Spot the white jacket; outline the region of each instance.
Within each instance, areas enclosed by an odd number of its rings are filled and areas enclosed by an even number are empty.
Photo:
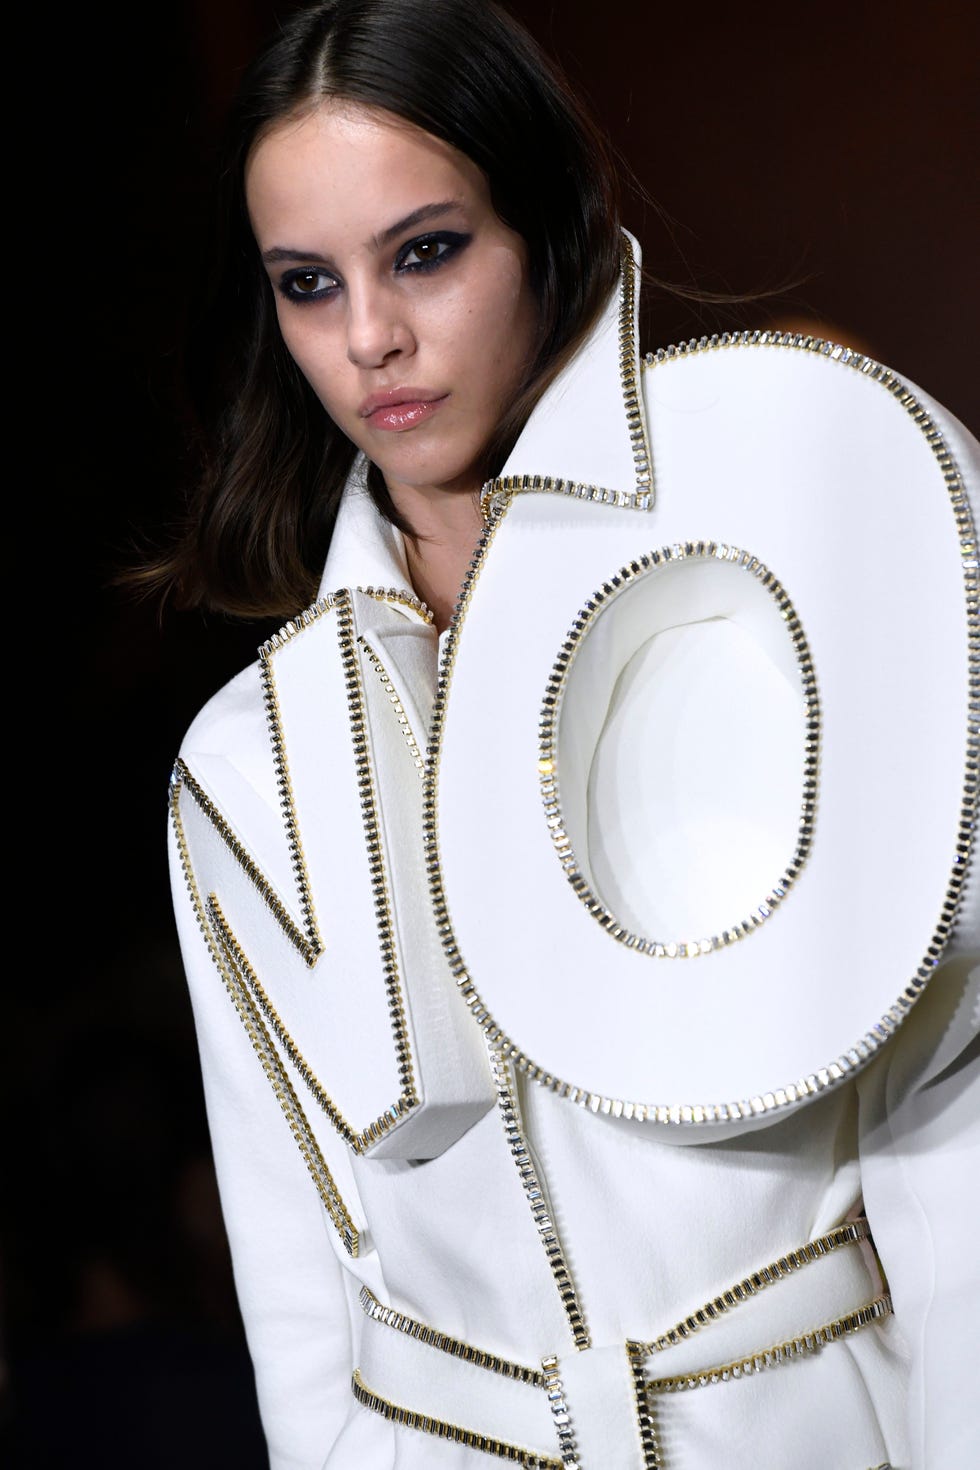
[[[967,1470],[980,1444],[971,1337],[975,1337],[980,916],[974,858],[980,671],[977,560],[967,493],[980,471],[980,445],[924,393],[868,359],[807,339],[744,333],[640,359],[635,339],[638,254],[630,241],[619,294],[579,355],[543,398],[484,505],[488,527],[450,629],[439,639],[410,587],[400,535],[374,511],[358,465],[347,488],[318,599],[206,705],[187,733],[173,774],[170,831],[175,910],[194,1009],[219,1186],[273,1470],[416,1470],[512,1463],[597,1470]]]

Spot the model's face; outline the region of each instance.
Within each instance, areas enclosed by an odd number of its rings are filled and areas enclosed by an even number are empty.
[[[538,323],[524,243],[493,211],[485,176],[464,154],[388,113],[344,102],[326,102],[308,114],[276,125],[254,148],[246,172],[246,194],[252,226],[275,293],[279,322],[285,345],[335,423],[381,470],[397,507],[410,516],[417,496],[479,489],[479,458],[533,358]]]

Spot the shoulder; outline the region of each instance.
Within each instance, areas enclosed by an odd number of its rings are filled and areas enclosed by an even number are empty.
[[[696,406],[707,394],[767,391],[772,397],[758,407],[768,415],[775,408],[796,417],[822,413],[829,406],[859,408],[864,404],[892,400],[896,410],[914,419],[921,410],[937,416],[950,430],[953,437],[977,444],[974,435],[927,390],[897,369],[834,341],[798,334],[747,330],[699,338],[647,352],[640,361],[646,399],[685,402],[688,407]]]
[[[261,809],[277,809],[277,775],[275,749],[266,702],[261,660],[256,660],[222,686],[202,707],[190,723],[179,747],[174,774],[181,786],[191,776],[193,787],[224,813],[225,818],[235,827],[240,813],[257,799]]]
[[[860,479],[867,472],[889,483],[894,495],[914,483],[913,467],[930,465],[934,481],[976,506],[980,497],[980,444],[972,431],[925,389],[898,370],[836,343],[792,334],[749,331],[694,340],[646,354],[642,360],[643,400],[653,456],[664,482],[678,465],[706,455],[714,473],[765,461],[781,475]]]
[[[267,722],[263,697],[260,660],[256,660],[229,680],[200,708],[187,727],[179,748],[179,757],[190,764],[199,756],[215,756],[232,757],[241,748],[268,743]]]
[[[240,867],[251,874],[260,871],[278,892],[290,891],[290,854],[282,820],[278,744],[270,725],[260,658],[224,684],[201,708],[188,727],[179,748],[171,779],[171,813],[185,859],[191,863],[202,885],[211,886],[219,869],[229,877],[222,865],[231,857],[233,871]]]

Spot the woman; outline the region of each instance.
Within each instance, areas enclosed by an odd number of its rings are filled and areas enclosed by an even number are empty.
[[[601,139],[520,27],[494,6],[458,0],[328,0],[293,16],[244,80],[222,177],[216,284],[200,326],[205,465],[183,538],[146,575],[188,603],[286,620],[248,668],[210,701],[188,731],[173,773],[170,829],[175,906],[195,1015],[223,1209],[274,1467],[574,1466],[605,1470],[965,1466],[978,1429],[966,1375],[976,1047],[969,1016],[978,981],[977,894],[970,853],[976,800],[977,567],[966,479],[977,477],[977,444],[936,403],[867,357],[805,337],[747,333],[641,358],[636,339],[640,249],[619,225],[612,167]],[[895,567],[905,564],[912,592],[895,597]]]

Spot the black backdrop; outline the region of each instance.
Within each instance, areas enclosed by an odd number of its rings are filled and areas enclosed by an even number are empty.
[[[184,727],[203,700],[251,658],[268,629],[185,615],[157,622],[107,585],[135,529],[163,523],[182,462],[175,376],[182,295],[195,263],[208,184],[203,160],[243,59],[289,5],[263,0],[181,0],[158,12],[107,5],[45,18],[50,70],[24,128],[54,127],[34,181],[46,220],[41,244],[18,216],[18,295],[50,304],[42,323],[30,316],[40,366],[27,395],[38,416],[28,478],[15,484],[30,524],[21,552],[33,582],[12,647],[38,660],[29,677],[48,710],[8,783],[24,803],[7,912],[28,943],[10,946],[3,1071],[6,1142],[2,1200],[3,1426],[14,1462],[24,1466],[263,1466],[264,1461],[207,1143],[190,1015],[170,914],[165,842],[167,776]],[[626,218],[655,274],[709,290],[752,291],[799,279],[781,300],[720,310],[663,295],[645,303],[644,349],[714,330],[804,319],[855,343],[934,395],[976,432],[980,427],[977,270],[978,12],[967,0],[926,9],[904,0],[882,5],[598,6],[591,0],[514,0],[513,9],[556,56],[599,114],[644,193],[627,194]],[[31,637],[39,601],[52,608],[52,637]],[[55,546],[62,558],[36,587],[36,569]],[[23,927],[21,893],[37,894],[38,909]]]

